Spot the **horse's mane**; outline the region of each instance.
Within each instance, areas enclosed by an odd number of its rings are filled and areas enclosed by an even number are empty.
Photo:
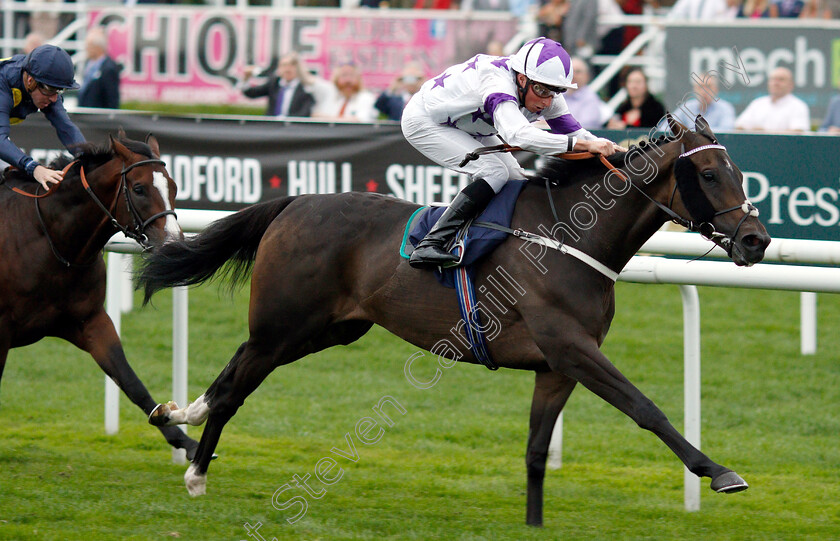
[[[548,157],[533,176],[527,177],[529,182],[544,186],[547,178],[552,185],[567,185],[577,180],[594,176],[602,176],[605,172],[605,167],[597,157],[581,160],[572,160],[556,157]],[[613,165],[619,167],[624,165],[626,155],[637,149],[645,153],[649,152],[653,146],[672,140],[668,134],[663,134],[658,137],[649,141],[643,141],[636,145],[631,145],[627,152],[616,153],[606,159]]]
[[[91,171],[111,160],[115,155],[108,144],[99,146],[89,143],[83,143],[77,147],[80,151],[77,155],[76,159],[86,171]],[[120,138],[119,142],[128,148],[129,150],[146,158],[153,158],[151,150],[147,144],[137,141]],[[54,168],[60,168],[56,162],[63,158],[63,164],[59,166],[62,168],[71,161],[65,156],[59,158],[50,165]]]
[[[70,163],[75,160],[84,168],[86,172],[90,172],[110,161],[115,156],[109,144],[98,145],[88,142],[79,144],[75,148],[77,156],[73,158],[64,152],[48,164],[51,169],[62,170]],[[135,153],[148,158],[153,158],[151,149],[147,144],[137,141],[120,138],[119,142]],[[31,181],[30,177],[23,171],[15,168],[6,170],[6,180]],[[72,171],[78,172],[78,168],[73,166]]]

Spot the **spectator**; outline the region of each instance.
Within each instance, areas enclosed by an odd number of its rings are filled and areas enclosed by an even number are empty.
[[[371,122],[377,117],[378,113],[374,105],[376,98],[373,94],[363,88],[362,76],[359,68],[350,62],[339,66],[333,73],[331,78],[334,88],[333,95],[314,116],[321,118],[336,120],[344,120],[362,122]]]
[[[791,18],[796,18],[810,16],[815,7],[812,0],[807,2],[803,0],[772,0],[769,7],[770,13],[770,17]]]
[[[730,131],[734,129],[736,116],[734,105],[718,97],[719,87],[717,77],[707,75],[704,81],[695,80],[693,85],[694,97],[680,104],[673,114],[674,118],[690,129],[694,129],[694,121],[697,115],[703,115],[713,132],[724,131]]]
[[[82,107],[120,109],[120,76],[121,66],[107,55],[107,38],[103,27],[94,27],[88,31],[85,42],[87,61],[84,71],[83,82],[78,95],[78,105]]]
[[[563,21],[563,42],[570,55],[575,55],[587,58],[591,57],[600,46],[598,36],[597,17],[598,19],[599,2],[591,0],[569,0],[569,9]]]
[[[810,118],[807,104],[792,94],[794,85],[792,72],[788,68],[778,67],[771,72],[768,78],[768,89],[769,95],[760,97],[752,101],[736,120],[735,125],[737,129],[753,131],[763,131],[775,133],[789,133],[806,132],[810,130]]]
[[[607,106],[600,98],[588,85],[590,78],[590,71],[587,62],[579,57],[572,57],[572,66],[573,76],[572,83],[577,85],[577,89],[569,88],[564,95],[568,107],[572,115],[584,129],[594,129],[602,127],[604,123],[604,111]]]
[[[22,54],[29,54],[33,50],[38,47],[46,43],[46,41],[43,35],[38,32],[34,31],[27,34],[24,39],[24,45],[22,49]]]
[[[831,99],[825,119],[819,129],[820,132],[833,134],[837,135],[840,134],[840,93]]]
[[[745,0],[742,4],[738,13],[738,17],[747,18],[765,18],[770,17],[770,9],[768,0]]]
[[[617,0],[623,12],[628,15],[643,15],[644,0]],[[624,29],[622,48],[623,48],[630,44],[641,32],[641,27],[637,26],[626,26]]]
[[[610,119],[607,127],[611,129],[623,129],[629,127],[653,127],[657,125],[665,114],[665,109],[662,103],[649,93],[647,77],[640,67],[633,67],[625,74],[624,85],[628,96],[618,107],[614,116]]]
[[[563,21],[569,9],[569,2],[566,0],[541,0],[541,6],[537,13],[538,31],[541,35],[558,42],[562,42],[563,25]]]
[[[264,84],[244,88],[243,94],[249,98],[269,97],[265,116],[300,117],[311,117],[315,99],[312,94],[306,90],[304,85],[308,84],[307,72],[301,68],[299,58],[296,53],[288,53],[281,58],[275,72],[271,73]],[[254,75],[254,67],[247,67],[244,72],[243,85]]]
[[[401,120],[403,109],[410,99],[420,88],[425,81],[425,76],[423,68],[418,62],[409,62],[404,68],[401,75],[397,77],[388,89],[380,94],[375,102],[375,106],[378,111],[388,119],[397,121]]]

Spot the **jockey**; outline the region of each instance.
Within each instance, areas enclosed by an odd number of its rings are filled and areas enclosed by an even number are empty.
[[[511,57],[497,57],[480,54],[463,63],[449,68],[437,77],[426,82],[406,106],[401,123],[403,134],[412,145],[427,157],[440,165],[469,174],[473,181],[458,194],[436,224],[414,250],[409,261],[414,268],[430,268],[454,263],[459,259],[446,251],[446,246],[465,223],[479,215],[510,178],[525,178],[525,172],[511,154],[486,154],[460,168],[459,164],[465,155],[481,147],[505,143],[539,154],[548,155],[573,151],[587,151],[608,156],[622,149],[609,140],[596,137],[580,126],[570,113],[562,94],[569,88],[575,89],[570,57],[559,43],[541,36],[527,43]],[[550,133],[530,124],[542,116],[550,128]]]
[[[74,68],[69,53],[53,45],[41,45],[26,55],[17,55],[0,61],[0,160],[25,171],[46,189],[62,180],[62,172],[50,169],[40,164],[14,144],[9,138],[10,126],[23,121],[26,116],[40,109],[54,127],[60,140],[68,150],[73,151],[73,146],[86,141],[81,132],[70,120],[64,107],[61,95],[66,89],[76,89],[80,87],[74,79]]]

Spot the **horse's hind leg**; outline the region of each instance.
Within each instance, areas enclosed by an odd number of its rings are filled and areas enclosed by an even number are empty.
[[[205,494],[206,488],[206,473],[225,425],[249,396],[276,367],[291,363],[307,355],[338,344],[348,344],[358,339],[370,329],[372,323],[365,321],[349,321],[332,325],[320,332],[314,331],[306,334],[317,337],[303,340],[285,340],[278,345],[276,332],[262,334],[266,339],[256,338],[252,335],[248,342],[244,343],[203,396],[203,401],[207,408],[207,421],[194,459],[185,475],[185,483],[191,495]],[[298,329],[297,336],[302,336],[302,332]]]
[[[594,341],[581,336],[577,342],[570,344],[556,344],[553,348],[542,351],[563,351],[564,359],[548,358],[549,363],[553,368],[562,372],[580,382],[590,390],[627,415],[641,427],[654,433],[674,452],[691,472],[698,476],[712,478],[711,488],[718,492],[730,493],[745,490],[748,486],[746,482],[734,472],[714,462],[693,446],[675,429],[661,410],[639,390],[603,355]]]
[[[557,372],[537,372],[530,416],[530,428],[526,456],[527,478],[527,508],[526,523],[532,526],[541,526],[543,522],[543,487],[548,450],[553,430],[557,419],[568,398],[576,385],[575,381]]]

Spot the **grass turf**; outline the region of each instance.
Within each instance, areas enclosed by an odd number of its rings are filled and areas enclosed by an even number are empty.
[[[562,469],[546,475],[545,529],[525,527],[524,450],[533,377],[528,373],[459,365],[447,370],[433,388],[419,391],[406,380],[402,365],[416,349],[376,327],[359,342],[327,351],[275,371],[250,398],[226,427],[208,476],[208,495],[189,498],[182,482],[184,466],[171,464],[169,447],[140,411],[121,396],[120,434],[108,437],[103,430],[103,375],[88,356],[55,338],[11,352],[0,391],[0,539],[230,539],[252,539],[243,525],[260,523],[264,539],[734,539],[835,539],[840,537],[840,450],[840,363],[838,357],[840,297],[819,296],[819,352],[806,358],[799,354],[798,293],[701,288],[703,404],[702,449],[713,459],[738,471],[752,487],[737,495],[714,495],[704,478],[701,512],[683,511],[683,466],[660,441],[579,385],[566,408]],[[677,287],[618,284],[617,314],[603,351],[680,429],[682,425],[682,315]],[[247,290],[230,297],[211,286],[190,292],[190,398],[203,393],[246,335]],[[158,401],[170,399],[171,296],[165,292],[155,297],[156,308],[138,309],[123,318],[124,345],[132,365]],[[355,425],[385,396],[392,396],[405,410],[404,416],[385,406],[394,422],[375,443],[364,445],[354,434]],[[293,486],[277,496],[278,505],[297,495],[307,499],[307,514],[293,524],[287,522],[301,507],[273,508],[273,493],[306,474],[318,499]],[[334,458],[343,476],[329,486],[314,479],[315,466],[324,457]],[[331,448],[349,450],[344,434],[351,433],[358,457],[355,463],[336,455]],[[415,370],[433,370],[429,361],[415,363]],[[202,429],[190,427],[191,436],[198,438]]]

